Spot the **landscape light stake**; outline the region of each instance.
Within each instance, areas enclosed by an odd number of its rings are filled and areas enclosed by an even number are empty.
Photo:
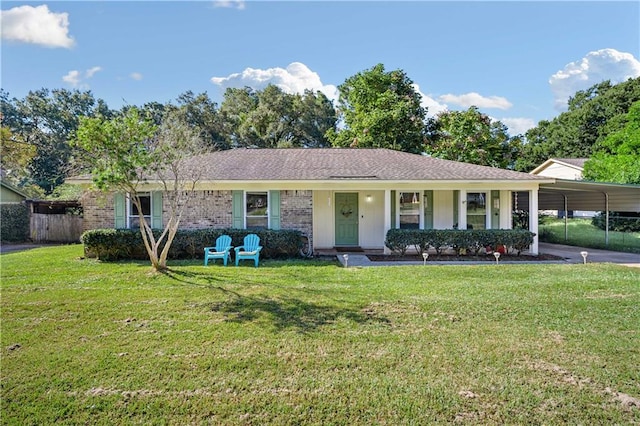
[[[349,255],[347,254],[343,254],[344,264],[345,267],[348,267],[348,263]]]
[[[587,259],[588,253],[587,251],[581,251],[580,253],[583,258],[583,263],[585,264],[587,263]]]
[[[496,264],[499,264],[500,253],[496,251],[495,250],[493,254],[496,260]]]
[[[426,266],[426,262],[429,256],[429,254],[425,252],[426,253],[422,253],[423,261],[424,259],[423,265]]]

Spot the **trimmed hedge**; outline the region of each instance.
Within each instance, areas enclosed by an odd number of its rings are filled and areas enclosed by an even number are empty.
[[[186,259],[203,258],[204,252],[204,247],[214,246],[217,238],[224,234],[231,236],[233,247],[241,246],[246,235],[252,233],[256,234],[260,237],[262,249],[261,258],[291,258],[299,256],[302,245],[301,232],[296,230],[251,230],[229,229],[194,229],[192,230],[178,230],[169,250],[169,259]],[[86,231],[80,238],[85,248],[85,254],[90,257],[96,257],[102,260],[112,261],[122,259],[149,259],[139,230],[109,229],[97,229]],[[153,230],[156,236],[161,235],[161,230]]]
[[[640,212],[609,212],[609,231],[626,232],[640,232]],[[601,212],[592,218],[592,224],[602,230],[606,229],[606,212]]]
[[[28,240],[30,231],[29,209],[26,205],[21,203],[22,204],[6,204],[0,205],[0,215],[1,219],[0,236],[0,240],[3,242],[23,242]]]
[[[490,247],[495,248],[501,245],[505,247],[507,253],[513,250],[519,255],[533,243],[534,233],[526,230],[454,230],[450,229],[440,230],[391,229],[386,233],[385,246],[391,250],[404,256],[409,247],[415,247],[416,251],[422,253],[433,248],[439,256],[445,249],[454,249],[458,254],[471,253],[478,255],[483,248]]]

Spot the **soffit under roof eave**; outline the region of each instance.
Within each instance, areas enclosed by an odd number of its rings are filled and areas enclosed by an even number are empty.
[[[273,189],[282,188],[326,189],[347,188],[384,189],[395,189],[399,187],[414,187],[451,188],[461,189],[470,188],[481,188],[500,187],[506,189],[537,189],[540,184],[555,182],[554,178],[546,179],[516,180],[396,180],[362,179],[339,179],[317,180],[266,180],[262,181],[250,180],[232,180],[202,181],[198,182],[197,187],[202,189],[206,188],[213,189],[245,189],[249,187],[268,187]]]

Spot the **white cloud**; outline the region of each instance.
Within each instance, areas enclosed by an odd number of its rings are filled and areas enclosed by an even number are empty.
[[[75,42],[73,38],[68,35],[69,23],[67,13],[55,13],[50,11],[47,5],[42,5],[34,7],[25,5],[2,11],[0,13],[2,39],[35,44],[53,48],[60,47],[67,48],[71,48]]]
[[[318,74],[312,71],[305,65],[299,62],[293,62],[285,68],[270,68],[265,70],[261,69],[247,68],[240,73],[234,73],[226,77],[212,77],[211,82],[219,86],[224,90],[228,88],[239,88],[247,86],[260,91],[270,84],[276,85],[287,93],[303,93],[305,89],[322,92],[331,100],[337,99],[338,95],[338,91],[336,86],[323,84]]]
[[[143,75],[141,73],[137,72],[134,72],[130,74],[130,77],[134,80],[139,81],[143,79]]]
[[[481,109],[484,108],[492,108],[506,110],[512,107],[512,105],[505,97],[493,96],[486,97],[474,92],[460,95],[447,94],[440,96],[439,99],[443,102],[461,106],[467,108],[475,106]]]
[[[421,91],[419,85],[414,83],[413,86],[415,91],[419,93],[422,97],[421,106],[427,109],[427,117],[433,117],[439,113],[444,111],[448,109],[447,105],[439,102],[432,97],[426,94]]]
[[[67,83],[68,83],[73,87],[77,87],[80,83],[80,72],[77,70],[72,70],[66,75],[62,77],[62,80]]]
[[[239,10],[241,10],[245,9],[245,1],[243,0],[215,0],[213,1],[214,7],[225,8],[235,8]]]
[[[500,119],[495,119],[501,122],[508,127],[510,136],[513,136],[523,134],[528,130],[536,126],[536,122],[532,119],[528,118],[504,118]]]
[[[621,52],[610,48],[590,52],[582,59],[568,64],[550,77],[549,82],[554,98],[554,105],[557,110],[562,111],[566,110],[568,99],[578,91],[587,89],[592,86],[605,80],[611,80],[612,85],[640,76],[640,62],[630,53]]]
[[[66,75],[62,77],[63,81],[71,85],[72,87],[77,88],[87,89],[90,87],[86,81],[94,76],[97,72],[103,69],[99,66],[94,66],[83,73],[78,70],[73,70],[69,71]]]
[[[85,76],[86,74],[86,78],[90,78],[97,72],[102,70],[102,68],[98,66],[95,66],[86,71]]]

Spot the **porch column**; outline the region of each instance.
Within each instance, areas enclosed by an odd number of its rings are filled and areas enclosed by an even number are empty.
[[[391,228],[391,190],[385,189],[384,194],[384,234],[383,238],[387,239],[386,238],[386,234]],[[392,252],[384,245],[384,254],[389,254]]]
[[[532,245],[531,245],[529,250],[531,255],[538,255],[538,212],[538,189],[533,190],[529,191],[529,230],[535,234]]]
[[[458,229],[463,230],[467,230],[467,191],[463,189],[459,190],[458,209]]]
[[[513,209],[512,200],[512,192],[508,190],[500,190],[500,229],[513,229],[513,218],[512,213]]]

